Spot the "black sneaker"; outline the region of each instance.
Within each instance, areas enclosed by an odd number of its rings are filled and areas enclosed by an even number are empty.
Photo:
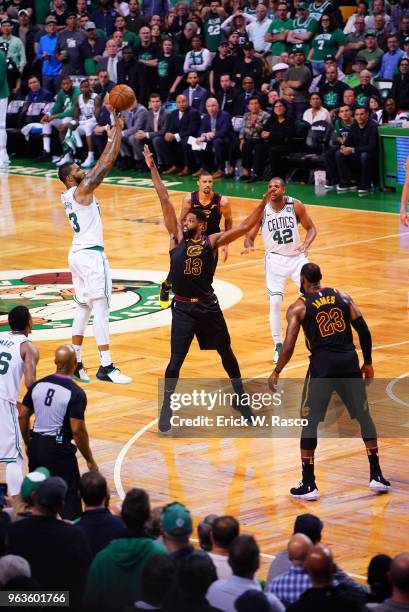
[[[290,489],[291,496],[296,498],[305,500],[310,501],[318,500],[320,496],[318,490],[316,486],[315,480],[313,481],[305,482],[301,480],[298,487],[294,487]]]
[[[170,435],[172,432],[172,428],[170,419],[172,414],[170,410],[162,409],[159,419],[158,424],[158,430],[159,434],[164,435]]]
[[[246,420],[246,424],[249,425],[253,425],[253,421],[252,420],[253,414],[247,402],[243,403],[241,398],[235,399],[237,398],[235,398],[232,405],[234,409],[238,411]]]
[[[161,307],[161,308],[165,309],[169,307],[170,303],[170,293],[171,287],[165,282],[167,281],[163,281],[160,286],[159,303]]]
[[[111,382],[117,384],[128,384],[132,382],[132,378],[124,375],[111,363],[110,365],[105,367],[101,365],[96,375],[97,378],[102,381]]]
[[[52,158],[51,153],[49,153],[45,151],[43,151],[43,153],[32,161],[37,162],[51,162],[52,160]]]
[[[91,381],[90,377],[88,376],[87,371],[84,366],[82,362],[78,362],[74,372],[73,377],[74,378],[79,381],[85,383],[90,383]]]
[[[378,493],[386,493],[390,490],[391,483],[383,477],[382,473],[379,469],[379,471],[373,471],[370,476],[370,481],[369,486],[370,490],[374,491]]]

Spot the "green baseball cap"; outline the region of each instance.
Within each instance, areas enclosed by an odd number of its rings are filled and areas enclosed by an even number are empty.
[[[50,473],[48,469],[44,467],[40,467],[33,471],[29,473],[24,477],[21,488],[21,495],[25,502],[29,502],[33,493],[37,488],[39,484],[45,480],[50,477]]]
[[[304,2],[300,2],[297,7],[297,9],[305,10],[309,9],[309,7],[308,3]]]
[[[175,539],[182,538],[192,533],[192,519],[189,510],[182,504],[175,502],[165,507],[161,515],[161,524],[163,532]]]

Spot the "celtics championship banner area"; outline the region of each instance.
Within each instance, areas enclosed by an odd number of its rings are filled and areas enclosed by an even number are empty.
[[[246,437],[291,438],[308,437],[318,424],[318,438],[372,438],[374,426],[379,437],[398,438],[409,438],[409,377],[390,379],[373,379],[369,386],[360,378],[311,378],[307,375],[306,379],[288,378],[280,379],[276,388],[270,389],[268,379],[243,379],[243,390],[237,393],[237,381],[234,390],[229,380],[215,379],[180,379],[174,389],[172,379],[159,381],[158,398],[158,417],[166,398],[170,410],[171,436],[191,438],[223,438]]]

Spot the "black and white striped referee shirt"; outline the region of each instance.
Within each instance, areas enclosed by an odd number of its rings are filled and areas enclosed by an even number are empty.
[[[56,374],[52,374],[35,382],[28,390],[23,400],[23,404],[34,412],[34,424],[33,431],[37,434],[49,436],[61,435],[65,443],[73,438],[70,424],[70,418],[84,420],[87,401],[85,392],[70,378]]]

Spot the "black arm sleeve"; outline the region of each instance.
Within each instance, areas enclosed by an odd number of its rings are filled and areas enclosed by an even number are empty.
[[[371,334],[366,322],[362,316],[358,317],[358,318],[351,322],[351,324],[358,334],[359,338],[360,345],[363,353],[364,361],[366,365],[372,365],[372,341]]]

